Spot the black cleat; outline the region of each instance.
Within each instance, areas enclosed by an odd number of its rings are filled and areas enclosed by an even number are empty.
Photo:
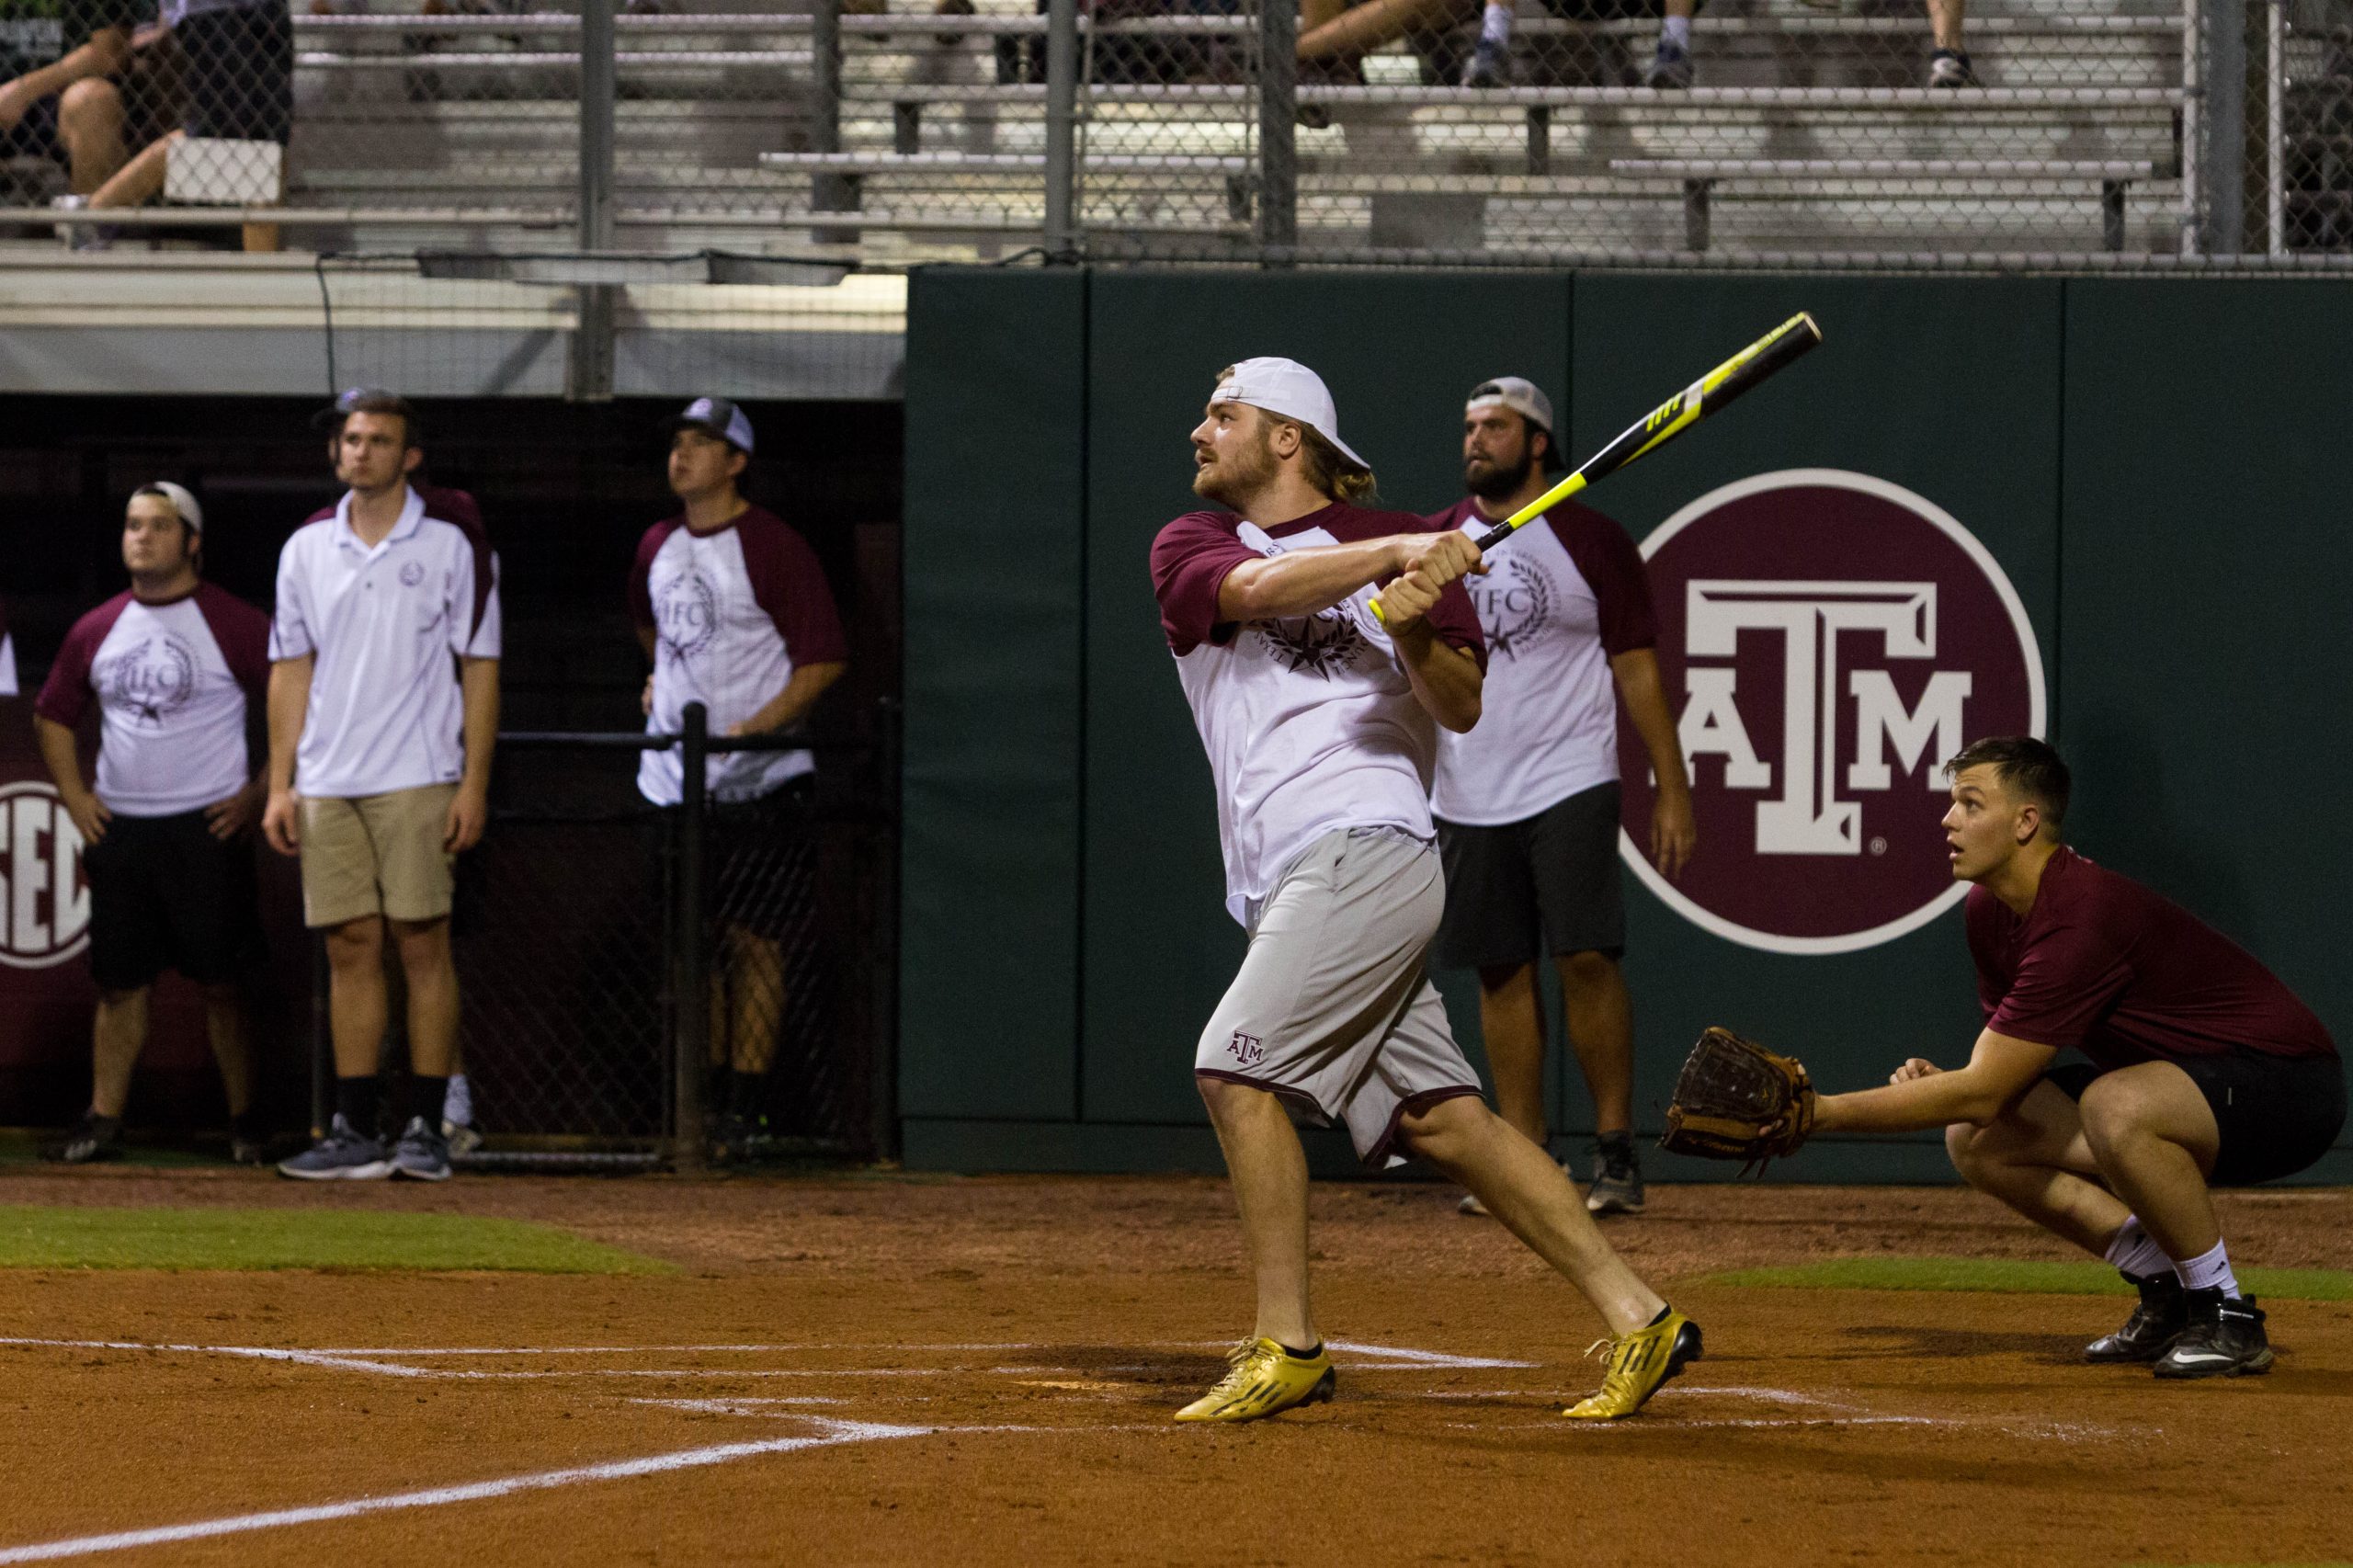
[[[2143,1277],[2125,1272],[2123,1278],[2137,1287],[2141,1301],[2120,1328],[2086,1346],[2084,1358],[2094,1363],[2148,1363],[2156,1361],[2171,1348],[2188,1325],[2188,1319],[2184,1292],[2177,1276],[2170,1273]]]
[[[2275,1359],[2263,1326],[2267,1315],[2256,1307],[2254,1297],[2227,1298],[2217,1289],[2184,1292],[2188,1322],[2179,1337],[2153,1369],[2160,1379],[2190,1379],[2259,1375],[2268,1371]]]
[[[53,1163],[80,1164],[119,1157],[120,1151],[121,1119],[88,1110],[74,1126],[40,1150],[41,1159]]]

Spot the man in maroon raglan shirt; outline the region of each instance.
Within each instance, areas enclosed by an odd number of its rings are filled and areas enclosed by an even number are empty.
[[[2141,1294],[2125,1325],[2086,1347],[2094,1362],[2151,1363],[2164,1379],[2261,1374],[2272,1364],[2262,1312],[2238,1288],[2215,1216],[2209,1186],[2256,1183],[2303,1171],[2327,1151],[2345,1121],[2347,1091],[2336,1047],[2317,1017],[2253,957],[2160,895],[2075,853],[2059,837],[2071,788],[2067,766],[2046,742],[2018,735],[1977,741],[1947,763],[1952,803],[1944,819],[1955,878],[1971,883],[1966,923],[1985,1023],[1968,1065],[1949,1073],[1915,1057],[1883,1087],[1819,1099],[1814,1131],[1901,1131],[1943,1126],[1954,1165],[1966,1180],[2060,1236],[2115,1264]],[[2052,1066],[2058,1051],[2076,1048],[2089,1062]]]
[[[1149,560],[1165,638],[1213,773],[1229,912],[1250,935],[1242,967],[1199,1038],[1193,1069],[1235,1190],[1256,1292],[1256,1322],[1219,1385],[1176,1414],[1178,1421],[1246,1422],[1333,1397],[1337,1373],[1312,1311],[1307,1164],[1290,1117],[1347,1129],[1359,1157],[1375,1169],[1416,1155],[1478,1195],[1507,1229],[1584,1294],[1610,1335],[1602,1390],[1563,1411],[1579,1421],[1630,1416],[1702,1349],[1700,1330],[1647,1287],[1608,1245],[1562,1168],[1485,1106],[1423,964],[1446,898],[1427,795],[1441,731],[1467,732],[1480,721],[1486,645],[1461,579],[1485,570],[1476,545],[1461,532],[1427,532],[1412,515],[1370,509],[1373,471],[1340,437],[1335,403],[1321,376],[1291,358],[1258,356],[1222,370],[1192,439],[1195,493],[1223,509],[1178,517],[1155,536]]]
[[[199,988],[233,1119],[232,1152],[240,1164],[259,1163],[263,1140],[253,1119],[251,1050],[235,980],[260,942],[251,828],[263,797],[249,745],[249,716],[258,713],[267,682],[267,616],[200,578],[203,517],[199,502],[183,486],[161,481],[134,492],[127,506],[120,550],[133,585],[81,618],[70,631],[36,702],[36,739],[82,841],[91,905],[89,962],[97,988],[92,1099],[82,1120],[41,1152],[49,1159],[79,1164],[115,1153],[132,1071],[147,1040],[149,993],[164,969],[174,968]],[[84,782],[75,731],[94,702],[101,717],[95,789]]]
[[[653,665],[642,699],[649,733],[678,733],[688,703],[702,702],[713,734],[738,737],[780,731],[799,722],[847,668],[847,641],[821,565],[798,530],[740,493],[756,442],[749,417],[729,399],[699,396],[669,421],[668,482],[685,510],[646,530],[633,563],[628,593],[641,646]],[[759,1134],[765,1094],[786,1006],[788,957],[809,939],[810,901],[799,893],[813,872],[814,845],[807,812],[815,766],[811,752],[797,750],[722,753],[709,757],[705,781],[713,800],[711,900],[721,957],[711,1018],[711,1060],[721,1078],[714,1097],[713,1153],[722,1162],[740,1157]],[[644,799],[665,809],[682,802],[684,764],[676,748],[642,753],[638,782]]]

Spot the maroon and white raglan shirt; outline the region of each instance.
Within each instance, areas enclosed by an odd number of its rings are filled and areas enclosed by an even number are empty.
[[[2279,1057],[2336,1056],[2336,1047],[2322,1022],[2289,988],[2250,954],[2163,896],[2063,846],[2047,861],[2033,906],[2022,919],[1983,886],[1972,887],[1966,901],[1966,928],[1987,1030],[2010,1038],[2059,1049],[2077,1048],[2101,1069],[2245,1051]]]
[[[703,702],[711,734],[750,719],[783,691],[797,667],[847,661],[847,642],[816,554],[795,528],[755,505],[718,529],[698,535],[676,517],[649,528],[640,543],[630,582],[631,608],[636,625],[655,634],[654,667],[647,733],[677,733],[688,702]],[[707,778],[714,797],[726,802],[758,799],[814,768],[810,752],[736,752],[710,757]],[[677,805],[683,795],[683,760],[674,748],[642,753],[638,781],[643,798],[658,805]]]
[[[361,543],[349,523],[350,494],[295,529],[281,551],[268,656],[276,662],[314,656],[309,704],[297,754],[296,789],[305,797],[353,799],[455,782],[463,775],[463,698],[453,659],[498,659],[502,631],[497,561],[467,497],[462,507],[449,503],[460,492],[433,492],[437,505],[412,487],[394,528],[372,547]]]
[[[78,725],[94,700],[101,717],[95,793],[110,812],[131,817],[162,817],[197,811],[239,793],[253,778],[247,715],[266,701],[269,619],[263,612],[209,583],[167,601],[143,601],[126,591],[81,618],[70,631],[36,701],[36,713],[69,729]]]
[[[1366,510],[1337,503],[1268,529],[1222,511],[1188,514],[1165,526],[1152,546],[1151,567],[1165,636],[1215,777],[1230,914],[1243,924],[1295,857],[1329,831],[1389,825],[1427,841],[1434,836],[1428,800],[1439,728],[1415,699],[1389,635],[1370,613],[1378,584],[1318,614],[1240,624],[1219,619],[1219,588],[1237,564],[1303,547],[1349,543],[1427,528],[1411,514]],[[1477,618],[1460,583],[1449,585],[1428,617],[1441,641],[1487,659]]]
[[[1443,821],[1472,825],[1503,825],[1534,817],[1573,794],[1619,779],[1616,695],[1610,657],[1657,643],[1656,620],[1641,552],[1616,522],[1571,501],[1555,506],[1486,555],[1489,574],[1465,581],[1490,652],[1481,723],[1467,734],[1442,733],[1432,806]],[[1478,537],[1494,525],[1468,498],[1424,521],[1427,529],[1457,528]]]
[[[7,626],[5,605],[0,605],[0,697],[14,697],[19,692],[13,641]]]

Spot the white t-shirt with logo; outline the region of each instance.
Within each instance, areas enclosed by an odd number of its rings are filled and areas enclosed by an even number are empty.
[[[846,661],[847,643],[834,601],[814,552],[798,532],[767,509],[752,506],[721,528],[698,535],[678,517],[651,528],[641,541],[629,586],[633,619],[655,637],[654,667],[647,733],[679,733],[688,703],[701,701],[713,736],[754,716],[784,690],[797,666]],[[715,799],[733,802],[759,798],[814,768],[809,751],[727,753],[708,757],[707,782]],[[676,748],[642,753],[637,783],[643,797],[656,805],[677,805],[683,795],[683,762]]]
[[[400,520],[373,548],[362,544],[348,523],[351,496],[296,530],[281,551],[269,653],[276,662],[315,655],[308,710],[297,756],[296,790],[310,798],[357,798],[456,781],[463,771],[462,695],[453,657],[496,659],[500,653],[501,621],[494,557],[478,528],[428,514],[424,499],[411,489]]]
[[[1302,547],[1358,541],[1426,528],[1412,515],[1362,510],[1338,503],[1269,529],[1225,513],[1192,513],[1167,525],[1155,539],[1150,561],[1165,632],[1215,778],[1230,914],[1243,924],[1293,858],[1326,833],[1348,827],[1390,825],[1427,840],[1434,835],[1427,795],[1438,748],[1438,725],[1415,698],[1389,636],[1370,613],[1374,585],[1316,615],[1240,624],[1219,619],[1219,587],[1237,564]],[[1476,619],[1458,584],[1448,588],[1428,618],[1443,642],[1484,655]]]
[[[1466,582],[1490,651],[1481,723],[1467,734],[1442,734],[1432,806],[1440,820],[1472,825],[1500,825],[1530,819],[1574,793],[1619,779],[1616,693],[1609,658],[1657,642],[1655,619],[1640,551],[1613,519],[1572,502],[1555,507],[1487,554],[1488,574]],[[1427,519],[1425,526],[1481,534],[1493,525],[1469,499]]]
[[[236,794],[253,777],[248,744],[249,705],[266,700],[269,619],[259,610],[209,583],[174,600],[145,603],[126,591],[80,619],[70,631],[35,704],[38,714],[69,728],[78,725],[93,699],[99,705],[101,729],[95,792],[108,811],[134,817],[167,816],[199,810]]]

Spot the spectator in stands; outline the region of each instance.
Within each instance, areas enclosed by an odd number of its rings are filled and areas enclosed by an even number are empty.
[[[267,676],[267,616],[201,579],[204,516],[194,495],[175,483],[144,485],[129,500],[120,544],[132,585],[80,619],[71,630],[37,700],[35,727],[41,755],[81,837],[90,902],[89,963],[100,994],[95,1014],[92,1097],[82,1120],[41,1152],[48,1159],[81,1164],[117,1153],[131,1073],[147,1040],[151,987],[167,967],[199,986],[232,1118],[232,1154],[238,1164],[259,1164],[264,1144],[252,1105],[252,1053],[236,981],[260,947],[255,872],[248,831],[260,812],[261,790],[248,744],[249,715],[257,715]],[[75,730],[94,700],[101,721],[95,790],[84,782]]]
[[[306,924],[324,931],[330,971],[330,1026],[337,1074],[335,1111],[327,1132],[313,1149],[278,1167],[300,1179],[446,1179],[451,1172],[440,1122],[456,1050],[460,1004],[449,933],[454,858],[479,841],[487,819],[489,770],[497,723],[500,618],[495,560],[480,533],[433,513],[407,481],[423,459],[417,415],[403,398],[358,388],[328,410],[337,474],[349,492],[292,533],[281,555],[270,644],[268,800],[263,831],[274,849],[301,858]],[[396,1145],[388,1153],[378,1132],[379,1055],[388,1012],[384,949],[388,936],[406,978],[411,1096]]]
[[[66,0],[59,16],[63,51],[55,59],[2,57],[9,74],[0,82],[0,157],[45,160],[64,165],[69,191],[87,198],[120,169],[128,155],[127,140],[140,129],[146,95],[125,86],[132,62],[134,26],[141,8],[140,0]]]
[[[1661,32],[1643,82],[1652,88],[1682,89],[1693,86],[1695,73],[1691,36],[1691,20],[1697,0],[1665,0]],[[1961,39],[1965,0],[1925,0],[1932,28],[1933,43],[1927,85],[1934,88],[1960,88],[1978,85]],[[1498,4],[1489,4],[1490,27]]]
[[[18,694],[17,679],[12,638],[7,628],[5,605],[0,605],[0,697],[12,697]]]
[[[1363,55],[1401,38],[1408,39],[1443,77],[1468,86],[1495,87],[1511,84],[1509,48],[1516,7],[1508,0],[1373,0],[1350,7],[1342,0],[1302,0],[1299,48],[1303,80],[1362,80],[1356,62]],[[1662,0],[1543,0],[1548,9],[1570,22],[1591,23],[1661,15]],[[1665,0],[1662,41],[1674,37],[1688,52],[1690,20],[1697,0]],[[1624,80],[1622,58],[1613,50],[1605,53],[1589,47],[1571,51],[1585,62],[1615,61],[1604,70],[1589,62],[1574,75],[1612,85]],[[1437,47],[1439,39],[1476,20],[1479,28],[1475,45],[1467,56]]]
[[[724,397],[699,397],[671,422],[668,482],[686,509],[646,531],[637,551],[628,591],[641,645],[653,665],[642,699],[649,733],[677,733],[688,702],[703,703],[712,733],[733,736],[769,733],[797,723],[846,669],[847,645],[817,557],[794,528],[742,495],[739,483],[756,449],[753,426],[741,409]],[[709,881],[719,919],[722,963],[714,976],[710,1039],[721,1082],[712,1144],[722,1160],[739,1157],[759,1131],[761,1098],[785,1014],[788,944],[807,939],[812,901],[805,882],[813,856],[806,819],[814,764],[808,750],[722,753],[708,762],[715,863]],[[638,789],[656,807],[676,807],[683,799],[682,756],[673,749],[642,753]]]
[[[294,50],[287,0],[161,0],[161,18],[185,94],[185,108],[176,128],[154,135],[87,195],[59,198],[61,206],[96,210],[141,206],[162,191],[172,145],[188,137],[286,143],[290,131]],[[111,242],[111,233],[102,225],[79,223],[64,225],[74,248],[99,248]],[[99,81],[92,90],[101,100],[90,112],[126,123],[118,88]]]
[[[1298,55],[1303,66],[1313,65],[1318,80],[1362,80],[1355,63],[1362,55],[1404,37],[1424,40],[1469,22],[1477,0],[1370,0],[1350,8],[1344,0],[1302,0]],[[1545,0],[1546,6],[1567,20],[1591,22],[1654,13],[1660,17],[1660,30],[1643,85],[1656,89],[1688,89],[1695,82],[1692,20],[1703,0]],[[1478,40],[1461,71],[1461,85],[1481,87],[1506,86],[1512,80],[1509,46],[1515,14],[1513,0],[1487,0],[1480,13]],[[1935,38],[1927,85],[1951,89],[1978,85],[1961,39],[1965,0],[1925,0]]]

